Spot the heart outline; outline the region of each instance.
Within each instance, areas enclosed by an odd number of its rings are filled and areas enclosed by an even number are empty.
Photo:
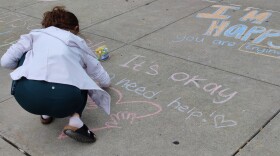
[[[237,122],[232,120],[224,120],[224,115],[216,115],[214,118],[215,128],[222,128],[236,126],[237,124]],[[220,121],[218,124],[218,120],[220,120]]]

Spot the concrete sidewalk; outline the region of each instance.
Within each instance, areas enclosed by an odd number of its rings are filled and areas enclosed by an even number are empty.
[[[111,108],[112,112],[109,117],[90,100],[83,115],[83,120],[96,134],[98,138],[97,142],[93,144],[83,144],[68,138],[62,134],[63,127],[68,123],[68,119],[56,119],[52,124],[47,126],[40,124],[39,117],[28,113],[21,108],[10,94],[11,81],[9,75],[10,71],[0,67],[0,156],[13,155],[85,155],[108,156],[140,156],[144,155],[153,156],[185,155],[192,156],[280,156],[279,146],[280,122],[280,78],[279,62],[280,54],[280,5],[279,0],[212,0],[62,0],[14,0],[8,1],[0,0],[0,52],[1,56],[6,52],[7,48],[17,40],[21,34],[28,33],[31,29],[39,28],[43,13],[58,5],[64,5],[69,10],[75,13],[80,21],[82,31],[81,36],[85,38],[89,45],[93,50],[100,45],[107,45],[110,51],[110,59],[102,63],[111,76],[112,86],[108,91],[112,98]]]

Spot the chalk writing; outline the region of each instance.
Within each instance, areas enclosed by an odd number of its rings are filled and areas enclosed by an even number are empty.
[[[183,113],[186,113],[187,115],[188,116],[184,119],[188,120],[191,117],[201,117],[203,115],[202,112],[198,111],[196,107],[191,108],[187,105],[182,105],[181,102],[178,101],[182,98],[180,97],[178,98],[167,105],[167,107],[172,107],[177,110]]]
[[[195,107],[191,107],[186,104],[182,104],[181,99],[181,97],[180,97],[167,104],[168,109],[169,107],[172,108],[176,110],[180,113],[185,113],[186,115],[185,119],[186,121],[192,118],[195,119],[199,119],[204,123],[208,121],[213,121],[212,124],[213,124],[215,128],[221,128],[232,127],[237,125],[237,122],[233,120],[225,120],[225,115],[221,114],[216,114],[216,111],[212,112],[209,116],[205,113],[201,111],[197,108]],[[210,116],[210,119],[206,119],[209,118]]]
[[[144,112],[142,112],[139,110],[129,111],[125,109],[129,107],[124,107],[124,111],[120,111],[116,113],[112,113],[109,118],[108,121],[105,122],[103,126],[90,129],[95,132],[101,130],[117,128],[118,129],[122,128],[121,123],[121,122],[125,122],[131,124],[137,120],[142,120],[142,119],[154,116],[158,114],[162,111],[162,107],[158,104],[154,102],[150,101],[123,101],[123,94],[118,89],[111,87],[110,86],[110,90],[117,94],[118,98],[118,99],[115,104],[117,107],[129,105],[130,106],[129,108],[134,105],[145,105],[145,109],[141,110]],[[58,137],[61,140],[67,138],[67,137],[62,131]]]
[[[217,39],[213,40],[212,44],[215,45],[225,46],[232,47],[236,45],[236,42],[227,41],[223,40],[222,40]]]
[[[190,42],[203,43],[204,41],[204,37],[198,37],[190,35],[180,35],[182,36],[178,35],[176,36],[176,40],[172,40],[172,42],[180,42],[185,41]]]
[[[245,52],[252,53],[265,56],[272,57],[280,59],[280,50],[278,49],[273,49],[266,46],[264,46],[248,43],[246,43],[240,47],[239,50]]]
[[[162,91],[156,91],[158,92],[152,91],[148,91],[147,92],[146,87],[141,86],[139,87],[136,82],[131,82],[131,81],[125,78],[126,79],[123,79],[114,85],[117,85],[115,86],[122,85],[120,86],[124,88],[128,91],[134,92],[139,95],[141,95],[145,98],[147,99],[151,99],[153,98],[161,92]]]
[[[221,5],[214,5],[211,7],[218,8],[212,13],[198,13],[196,17],[198,18],[211,19],[213,20],[212,23],[208,29],[204,34],[204,35],[209,36],[219,36],[223,33],[224,36],[228,37],[232,37],[236,39],[238,39],[242,41],[247,41],[249,38],[254,36],[255,39],[251,43],[258,44],[259,44],[266,40],[268,40],[266,44],[270,47],[275,48],[280,48],[280,46],[276,45],[271,39],[280,36],[280,30],[272,29],[267,30],[265,27],[261,26],[253,26],[252,28],[248,28],[248,26],[244,24],[237,24],[230,27],[230,21],[227,20],[231,18],[231,16],[227,14],[230,10],[238,10],[242,7],[239,6]],[[255,10],[251,8],[247,8],[243,10],[245,12],[244,16],[240,17],[238,21],[245,22],[249,22],[253,24],[257,24],[259,25],[270,18],[272,14],[273,13],[268,11],[262,12],[258,11],[260,10]]]
[[[223,88],[223,86],[216,83],[210,83],[202,84],[202,83],[207,81],[208,80],[204,78],[200,78],[199,75],[192,76],[184,72],[179,72],[171,75],[168,79],[173,81],[176,82],[181,82],[183,86],[193,85],[197,88],[201,89],[211,95],[215,95],[216,93],[216,97],[211,101],[215,104],[222,104],[228,101],[234,97],[234,96],[239,92],[235,91],[230,92],[231,89],[229,88]]]
[[[130,60],[124,64],[120,65],[122,67],[128,68],[132,68],[133,70],[138,72],[139,71],[143,71],[144,69],[144,73],[150,75],[154,75],[152,76],[158,75],[159,65],[157,64],[153,64],[153,63],[149,65],[148,69],[147,70],[144,66],[143,68],[144,63],[145,65],[147,64],[146,61],[142,61],[143,58],[145,58],[145,56],[138,55],[134,55],[134,57]],[[134,65],[131,65],[132,64]]]

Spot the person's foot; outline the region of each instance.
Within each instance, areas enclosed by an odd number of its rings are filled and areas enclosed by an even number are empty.
[[[68,136],[71,138],[76,140],[80,142],[89,143],[94,143],[96,140],[96,135],[88,129],[88,128],[84,123],[83,126],[80,128],[74,127],[69,125],[64,127],[64,128],[63,132]]]
[[[44,124],[50,124],[53,120],[55,118],[45,115],[41,115],[40,118],[41,123]]]

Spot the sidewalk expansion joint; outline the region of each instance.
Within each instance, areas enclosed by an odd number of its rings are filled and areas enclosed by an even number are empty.
[[[1,135],[0,134],[0,138],[1,138],[6,142],[8,143],[21,152],[27,156],[31,156],[31,155],[22,149],[20,148],[12,142],[8,140],[8,139]]]
[[[136,45],[131,45],[135,47],[144,49],[150,51],[162,54],[168,56],[179,59],[183,60],[187,62],[189,62],[200,65],[211,68],[217,70],[221,71],[235,75],[239,76],[253,80],[263,83],[274,86],[279,87],[280,87],[280,85],[278,84],[276,84],[262,80],[258,79],[248,76],[236,73],[226,70],[216,67],[205,64],[191,60],[168,54],[162,52],[147,48]],[[130,45],[129,43],[128,45]]]
[[[145,37],[149,35],[165,28],[166,27],[171,25],[175,23],[191,16],[203,10],[212,6],[213,4],[210,5],[205,7],[196,11],[195,11],[192,13],[178,19],[172,22],[171,22],[168,24],[155,30],[140,37],[128,43],[128,44],[132,44],[132,43]]]
[[[1,103],[9,100],[13,98],[14,97],[10,97],[1,101],[0,102]]]
[[[265,124],[264,122],[264,125],[256,132],[241,146],[232,156],[236,156],[236,154],[237,154],[249,143],[264,129],[280,112],[280,108]]]
[[[33,16],[28,15],[21,12],[15,11],[18,10],[29,7],[30,6],[40,3],[38,0],[38,2],[32,3],[22,7],[18,7],[13,9],[6,8],[4,7],[0,7],[2,9],[4,9],[8,11],[16,13],[25,15],[31,17],[33,17]],[[34,18],[38,18],[36,17],[34,17]]]
[[[103,20],[96,23],[94,23],[85,27],[85,28],[80,29],[83,30],[84,30],[90,27],[104,22],[110,20],[114,18],[130,12],[142,7],[144,7],[151,4],[152,3],[157,2],[155,1],[160,1],[158,0],[154,0],[152,1],[147,3],[143,5],[141,5],[131,9],[119,14],[113,16],[109,18]]]

